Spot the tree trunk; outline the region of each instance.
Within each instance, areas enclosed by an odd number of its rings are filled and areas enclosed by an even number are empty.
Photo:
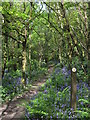
[[[2,69],[2,79],[4,77],[4,73],[6,68],[6,62],[8,58],[8,34],[6,30],[6,35],[4,41],[3,46],[5,46],[3,53],[3,59],[4,63]],[[5,18],[4,20],[5,26],[7,24]]]
[[[4,66],[2,68],[2,79],[4,77],[4,73],[6,66],[6,60],[4,60]]]
[[[29,35],[29,80],[31,77],[31,35]],[[30,32],[30,31],[29,30],[29,32]]]
[[[71,71],[71,108],[75,109],[74,110],[75,112],[76,108],[76,92],[77,88],[76,83],[76,68],[73,68]]]
[[[88,14],[87,12],[88,16],[88,39],[87,44],[88,56],[88,83],[90,86],[90,20],[89,22],[90,18],[90,2],[88,2]]]
[[[30,24],[28,24],[28,28],[29,36],[29,80],[31,77],[31,45],[32,41],[31,38],[32,26],[31,29],[29,28]],[[32,16],[32,2],[30,2],[30,16],[29,20],[31,20]]]
[[[39,41],[40,50],[38,51],[40,51],[39,54],[39,69],[41,67],[42,57],[42,50],[43,52],[41,44]]]
[[[62,60],[61,51],[61,47],[59,45],[59,58],[60,64],[62,64]]]
[[[26,42],[23,42],[23,46],[22,59],[22,82],[25,87],[26,85],[26,77],[25,73],[26,69]]]
[[[44,50],[44,55],[46,66],[48,62],[48,48],[49,50],[48,45],[48,38],[47,33],[50,31],[46,31],[45,34],[45,47],[44,45],[45,49],[44,47],[45,52]]]
[[[25,76],[26,68],[26,48],[27,36],[27,30],[25,26],[25,40],[22,45],[23,45],[22,60],[22,82],[25,87],[26,85],[26,74]]]
[[[65,9],[64,8],[63,3],[61,3],[61,8],[63,12],[63,17],[65,18],[66,22],[67,30],[69,34],[69,37],[66,39],[68,39],[69,53],[69,64],[71,71],[71,102],[70,100],[71,108],[74,108],[72,109],[76,110],[76,74],[72,71],[71,67],[72,69],[72,59],[74,55],[72,54],[74,54],[73,50],[74,52],[73,48],[76,46],[75,43],[74,37],[71,31],[69,22],[67,18]]]

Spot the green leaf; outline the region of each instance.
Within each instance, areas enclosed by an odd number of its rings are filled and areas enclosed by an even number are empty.
[[[63,94],[69,90],[69,88],[67,87],[62,91],[62,95]]]
[[[2,6],[0,6],[0,13],[2,10]]]
[[[78,102],[81,102],[89,104],[89,101],[84,99],[79,99]]]
[[[88,113],[80,110],[76,110],[75,112],[80,113],[81,117],[88,117],[90,115]]]

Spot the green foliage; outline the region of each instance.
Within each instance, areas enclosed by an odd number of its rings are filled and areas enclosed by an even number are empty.
[[[90,102],[87,100],[83,99],[79,99],[78,102],[83,102],[85,105],[85,103],[88,104]]]
[[[12,71],[8,73],[8,70],[6,70],[6,72],[2,81],[2,89],[1,87],[2,92],[1,97],[2,95],[2,100],[5,101],[12,99],[16,94],[21,93],[22,89],[21,78],[21,73],[22,75],[21,70],[17,70],[16,72],[14,71]]]
[[[30,105],[25,108],[29,111],[30,116],[28,117],[33,118],[38,118],[39,115],[39,118],[45,118],[49,119],[53,112],[53,117],[54,119],[57,115],[58,114],[54,112],[56,111],[54,110],[58,111],[59,115],[58,113],[59,117],[63,116],[62,112],[61,114],[58,110],[56,110],[55,105],[56,105],[63,100],[64,103],[66,98],[65,96],[68,92],[68,88],[67,87],[64,91],[63,89],[63,92],[58,92],[58,97],[56,91],[54,91],[54,87],[51,88],[53,89],[49,88],[48,87],[47,93],[39,93],[37,97],[35,97],[35,99],[30,101]],[[59,107],[61,108],[61,104]]]
[[[79,113],[79,117],[82,118],[87,118],[85,117],[89,118],[89,114],[90,113],[79,110],[76,110],[76,113]]]
[[[66,119],[73,118],[88,118],[89,116],[89,110],[88,106],[89,104],[88,97],[87,97],[89,92],[88,91],[88,85],[85,83],[80,81],[80,82],[77,86],[77,110],[75,111],[72,110],[74,109],[70,109],[70,78],[71,77],[67,76],[66,71],[70,75],[68,71],[67,71],[65,67],[61,69],[59,69],[59,65],[56,65],[55,70],[50,79],[47,80],[45,85],[42,85],[42,86],[38,95],[37,95],[33,98],[30,100],[29,104],[26,105],[26,118],[32,119],[41,119],[41,118],[45,119],[49,119],[66,118]],[[66,78],[65,76],[66,74]]]
[[[80,118],[86,117],[89,118],[90,116],[89,114],[90,108],[88,108],[89,103],[90,103],[88,99],[79,99],[78,102],[79,105],[80,103],[80,109],[78,109],[75,111],[78,115],[79,117],[80,115]]]
[[[57,116],[57,112],[59,117],[63,117],[63,114],[59,112],[59,109],[61,109],[61,107],[63,110],[66,108],[64,107],[62,108],[62,107],[62,104],[65,105],[64,104],[68,98],[69,88],[67,87],[61,91],[58,91],[59,86],[58,88],[57,84],[61,84],[59,85],[63,86],[63,83],[62,82],[64,78],[63,79],[63,75],[59,74],[62,76],[57,75],[60,76],[56,78],[58,79],[53,81],[54,80],[50,79],[46,81],[46,85],[44,86],[42,86],[41,91],[42,91],[44,92],[40,92],[34,99],[30,101],[29,106],[27,104],[26,108],[28,111],[30,115],[29,117],[32,118],[38,118],[39,115],[39,118],[45,118],[49,119],[52,115],[53,118],[56,118]],[[58,105],[59,108],[58,109],[58,111],[56,107]],[[61,81],[60,83],[58,82]],[[60,103],[61,103],[62,103],[61,105]],[[53,112],[53,116],[52,114]],[[67,98],[66,97],[67,95]]]
[[[79,81],[77,85],[77,95],[79,95],[78,106],[80,108],[83,108],[76,111],[76,117],[80,117],[78,116],[79,114],[81,118],[88,117],[88,107],[89,101],[87,100],[89,91],[87,83],[85,83],[89,81],[88,73],[89,73],[88,63],[89,55],[89,46],[88,48],[89,39],[88,34],[89,36],[89,3],[74,3],[66,2],[63,4],[59,2],[58,3],[54,2],[34,2],[30,3],[28,2],[24,2],[21,4],[18,2],[2,2],[2,6],[0,6],[0,13],[2,10],[2,67],[2,71],[3,75],[2,84],[3,85],[0,89],[1,95],[3,100],[7,99],[11,99],[18,93],[24,90],[21,82],[22,78],[26,79],[28,86],[36,80],[40,79],[48,74],[48,65],[53,63],[56,64],[60,61],[60,64],[56,65],[52,77],[46,81],[46,85],[41,88],[42,93],[39,93],[34,100],[31,100],[30,105],[32,106],[26,106],[28,110],[31,115],[31,117],[35,117],[44,118],[50,119],[55,118],[69,118],[75,117],[72,110],[71,110],[69,105],[70,101],[70,89],[71,79],[70,81],[71,74],[70,69],[76,66],[77,72],[77,80]],[[25,61],[23,55],[23,51],[26,52]],[[44,7],[41,9],[42,5]]]

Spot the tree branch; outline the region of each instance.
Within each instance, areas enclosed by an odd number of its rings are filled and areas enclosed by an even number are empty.
[[[17,41],[17,42],[22,44],[24,42],[20,41],[19,41],[14,37],[12,35],[2,32],[2,35],[7,36],[8,36],[14,40],[15,41]]]
[[[74,34],[77,39],[77,40],[83,48],[83,49],[87,51],[87,53],[89,53],[90,54],[88,50],[87,49],[83,44],[78,38],[73,28],[71,27],[72,30]]]
[[[52,27],[62,36],[62,33],[53,25],[54,24],[49,21],[47,20],[49,19],[46,19],[46,18],[42,16],[43,18],[49,22]]]

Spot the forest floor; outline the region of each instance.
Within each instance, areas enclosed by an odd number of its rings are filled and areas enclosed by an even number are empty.
[[[39,80],[38,80],[32,84],[32,85],[30,89],[30,90],[27,91],[22,94],[22,96],[18,96],[16,97],[11,101],[7,104],[2,105],[0,108],[0,120],[23,120],[25,116],[25,107],[24,107],[26,102],[29,101],[30,101],[30,99],[36,95],[36,93],[37,95],[39,91],[41,86],[44,84],[45,84],[46,81],[50,76],[53,70],[53,65],[52,65],[48,67],[48,75],[45,76]]]

